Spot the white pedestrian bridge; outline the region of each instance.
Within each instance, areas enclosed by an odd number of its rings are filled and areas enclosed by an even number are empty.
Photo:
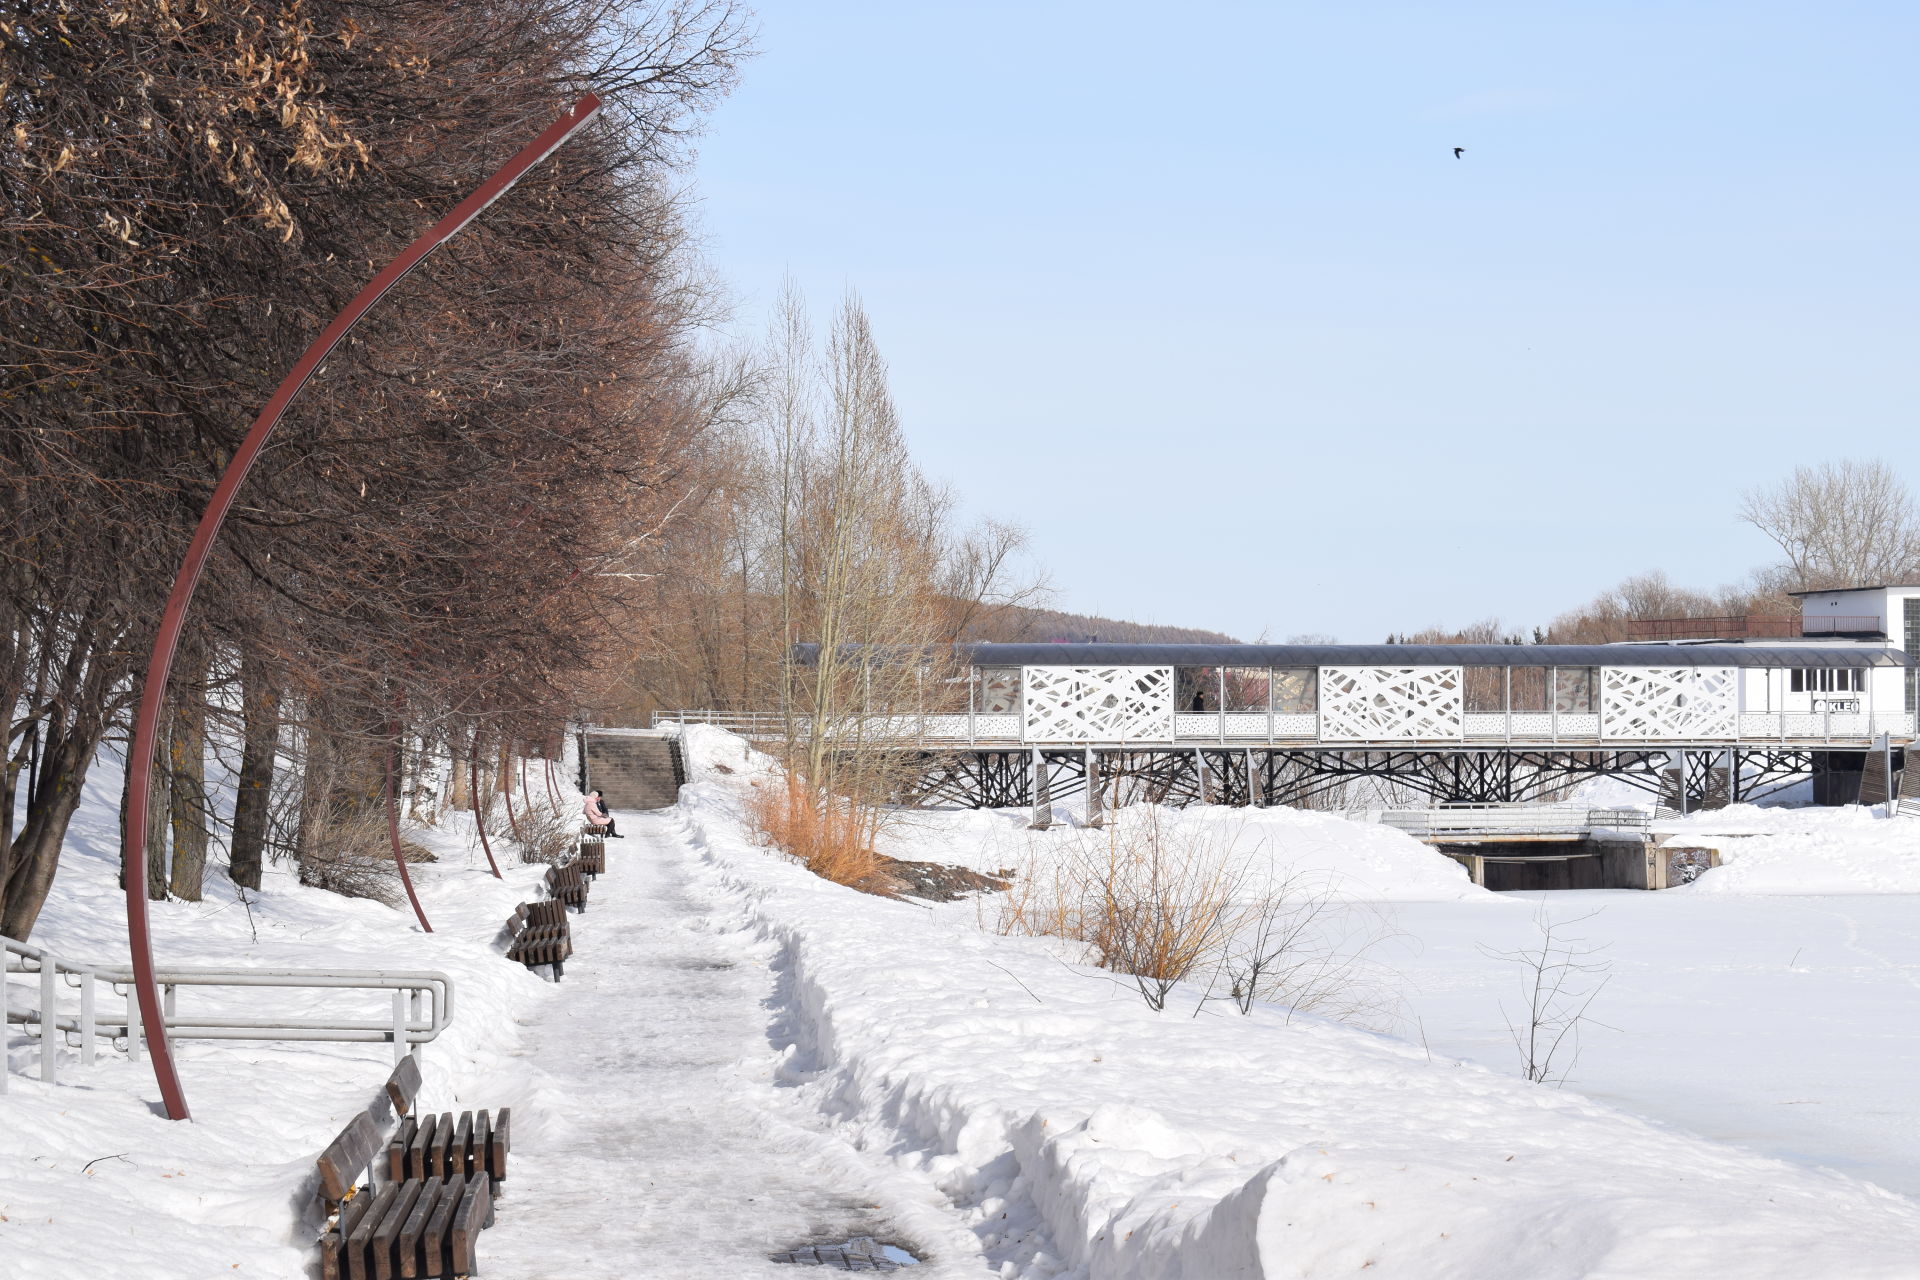
[[[1668,744],[1698,747],[1755,745],[1864,747],[1881,738],[1902,745],[1915,735],[1915,659],[1885,642],[1805,641],[1773,644],[1463,645],[978,644],[959,647],[957,677],[924,656],[928,709],[908,714],[875,712],[832,725],[834,736],[880,745],[1148,748],[1177,746],[1490,747],[1616,748]],[[788,719],[772,713],[686,711],[655,714],[655,722],[711,722],[757,737],[783,733]],[[796,646],[796,661],[805,666],[818,655],[808,646]]]

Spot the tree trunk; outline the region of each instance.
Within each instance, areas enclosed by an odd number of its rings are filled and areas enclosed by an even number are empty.
[[[67,738],[51,731],[46,741],[37,792],[29,803],[26,823],[12,843],[9,876],[0,889],[0,934],[23,941],[28,939],[53,882],[64,837],[80,799],[81,787],[98,740],[90,737]]]
[[[280,728],[278,698],[260,670],[243,667],[242,676],[245,711],[245,732],[230,846],[230,874],[235,884],[258,890],[261,882],[272,786]]]
[[[196,689],[175,711],[168,740],[170,811],[173,841],[170,887],[173,895],[187,901],[201,901],[208,839],[209,812],[205,776],[205,708]]]

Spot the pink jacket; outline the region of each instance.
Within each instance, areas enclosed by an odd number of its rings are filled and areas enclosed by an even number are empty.
[[[603,816],[594,796],[589,795],[583,798],[583,813],[587,820],[595,825],[608,825],[611,820],[609,816]]]

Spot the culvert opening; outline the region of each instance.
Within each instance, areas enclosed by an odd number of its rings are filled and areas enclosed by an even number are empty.
[[[872,1237],[860,1236],[839,1243],[809,1245],[773,1255],[771,1261],[855,1272],[890,1272],[917,1265],[921,1261],[907,1250],[897,1245],[879,1241]]]

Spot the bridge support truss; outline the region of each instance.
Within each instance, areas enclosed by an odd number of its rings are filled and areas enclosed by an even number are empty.
[[[1340,809],[1390,804],[1412,796],[1439,803],[1476,804],[1551,801],[1590,778],[1615,777],[1673,808],[1693,810],[1756,798],[1807,776],[1814,766],[1812,749],[1710,746],[1577,750],[1529,747],[1374,749],[1182,746],[1123,747],[903,749],[902,774],[913,779],[898,793],[899,802],[924,807],[1033,808],[1035,826],[1047,825],[1053,803],[1084,799],[1089,820],[1096,823],[1107,807],[1141,803]]]

